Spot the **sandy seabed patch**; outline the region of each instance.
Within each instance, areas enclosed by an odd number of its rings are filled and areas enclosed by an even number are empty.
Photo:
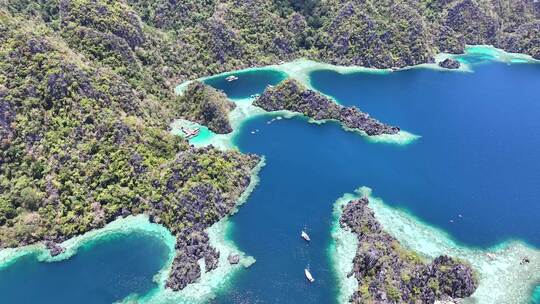
[[[356,235],[348,229],[342,228],[340,224],[340,218],[343,212],[342,209],[350,200],[345,196],[335,201],[333,209],[333,222],[331,228],[332,241],[329,247],[328,252],[333,268],[338,280],[338,295],[337,297],[338,303],[348,303],[349,299],[358,288],[359,283],[354,276],[347,276],[353,268],[353,260],[357,252],[358,240]]]

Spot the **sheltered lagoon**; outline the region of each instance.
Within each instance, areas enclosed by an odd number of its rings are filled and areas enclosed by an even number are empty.
[[[149,255],[143,257],[147,260],[153,261],[158,257],[161,267],[153,270],[157,272],[146,273],[147,278],[151,277],[152,287],[146,284],[143,289],[137,288],[132,288],[132,293],[121,298],[111,298],[111,292],[107,292],[106,297],[90,298],[91,303],[98,301],[105,303],[111,302],[132,303],[146,302],[151,303],[204,303],[215,297],[216,293],[227,286],[235,273],[240,269],[249,267],[255,263],[255,259],[239,250],[230,239],[229,235],[233,224],[225,217],[207,229],[211,245],[221,252],[217,269],[210,272],[204,272],[197,282],[178,292],[165,288],[165,284],[174,261],[176,239],[166,228],[159,224],[151,223],[146,215],[138,215],[119,218],[103,227],[70,239],[60,244],[66,250],[53,258],[43,244],[0,250],[0,274],[21,263],[29,263],[25,258],[29,258],[40,263],[57,263],[68,262],[83,249],[90,255],[94,252],[93,248],[99,246],[105,241],[114,242],[119,239],[140,235],[157,240],[157,246],[163,247],[164,253],[162,257]],[[265,164],[264,157],[257,166],[253,169],[250,183],[238,200],[237,206],[242,205],[259,182],[258,173]],[[56,303],[59,291],[48,290],[42,295],[41,303]],[[241,262],[232,266],[227,260],[228,254],[238,254]],[[129,274],[124,274],[124,278],[118,278],[119,282],[111,282],[131,285]],[[69,301],[82,301],[81,295],[75,292],[76,299],[65,299]],[[0,293],[0,299],[13,296],[5,293]],[[42,280],[38,277],[33,277],[34,282]],[[199,263],[204,270],[204,263],[201,259]],[[124,260],[117,260],[118,264],[122,265]],[[36,296],[29,292],[30,298]]]
[[[165,288],[165,284],[174,258],[172,254],[168,263],[154,279],[159,283],[158,287],[147,294],[143,295],[134,295],[125,299],[122,303],[154,303],[158,304],[175,303],[183,304],[198,303],[205,303],[215,298],[216,294],[229,286],[233,277],[240,269],[249,267],[256,262],[255,258],[246,254],[239,249],[231,239],[230,235],[234,225],[227,216],[207,229],[207,232],[210,239],[210,244],[220,252],[219,261],[217,269],[207,272],[202,272],[199,281],[189,285],[181,291],[175,291]],[[250,184],[242,194],[237,203],[237,208],[245,203],[259,182],[259,172],[265,165],[264,157],[255,169],[253,170]],[[235,265],[231,265],[227,259],[230,254],[238,254],[240,257],[240,262]],[[204,263],[201,259],[199,262],[201,269],[204,269]],[[175,240],[172,244],[174,249]]]
[[[190,140],[191,144],[198,147],[210,145],[223,149],[229,149],[234,148],[233,140],[238,134],[241,125],[248,120],[263,115],[270,115],[281,118],[304,117],[299,113],[284,110],[269,113],[258,107],[252,105],[258,95],[262,93],[267,86],[273,86],[288,78],[294,79],[313,90],[309,76],[311,72],[323,69],[331,69],[341,73],[350,73],[361,72],[381,74],[387,74],[392,70],[357,67],[351,67],[335,66],[304,59],[300,59],[288,63],[260,68],[252,68],[229,72],[196,79],[224,92],[237,106],[230,114],[229,119],[234,132],[227,134],[217,134],[198,124],[184,119],[178,119],[171,124],[172,133],[182,136],[181,128],[184,127],[189,129],[200,128],[200,134]],[[405,145],[419,138],[419,136],[403,130],[394,135],[386,134],[374,136],[367,136],[362,132],[343,127],[344,130],[357,133],[374,142]],[[190,80],[178,85],[175,90],[177,94],[182,95],[189,84],[194,82]],[[308,118],[308,123],[320,124],[333,122],[328,120],[317,120]],[[227,81],[228,76],[235,76],[239,78],[234,81]],[[327,95],[335,102],[340,103],[332,97]]]
[[[508,303],[526,303],[530,299],[534,285],[540,282],[538,261],[538,251],[521,242],[510,241],[488,249],[474,249],[459,243],[437,228],[422,223],[420,219],[373,198],[375,203],[372,204],[377,217],[384,227],[407,247],[429,257],[444,253],[451,253],[468,260],[478,267],[483,267],[480,287],[471,299],[476,299],[482,303],[487,303],[495,295],[503,299],[519,299],[519,302]],[[174,293],[163,288],[167,271],[172,261],[172,257],[155,277],[154,281],[159,283],[157,288],[147,294],[127,297],[124,302],[141,301],[156,303],[183,302],[187,303],[204,302],[212,298],[218,293],[224,293],[223,299],[214,299],[220,303],[227,303],[234,299],[238,299],[238,294],[230,284],[233,277],[242,276],[245,272],[238,270],[254,261],[245,254],[244,264],[237,267],[222,267],[215,271],[203,274],[199,283],[191,285],[182,292]],[[238,107],[230,114],[234,133],[226,135],[216,135],[202,126],[202,133],[190,141],[197,146],[214,145],[224,149],[242,149],[242,138],[247,134],[258,136],[259,129],[250,127],[261,121],[269,125],[284,118],[293,118],[291,124],[310,122],[318,123],[291,112],[267,113],[252,105],[254,90],[248,97],[240,94],[236,99],[232,98]],[[351,264],[350,257],[355,255],[349,242],[353,236],[328,223],[332,230],[328,237],[319,239],[328,240],[324,256],[331,260],[332,267],[331,272],[323,275],[335,278],[324,282],[325,286],[334,284],[338,286],[331,296],[342,302],[355,284],[353,280],[341,281],[346,270]],[[174,238],[161,226],[149,223],[144,217],[140,216],[117,220],[101,230],[94,231],[66,242],[67,252],[54,258],[55,261],[70,258],[83,243],[90,244],[100,235],[115,234],[119,232],[132,233],[141,229],[161,237],[168,248],[174,247]],[[262,68],[266,71],[274,69],[272,83],[265,83],[262,87],[284,79],[283,75],[297,79],[310,88],[316,89],[312,81],[312,72],[329,69],[342,74],[367,73],[379,75],[391,75],[392,70],[380,70],[357,67],[338,67],[305,60],[298,60],[290,63]],[[486,62],[498,61],[508,63],[524,63],[534,62],[530,57],[519,55],[509,54],[491,47],[467,47],[467,54],[463,56],[443,54],[437,57],[438,62],[450,57],[458,59],[462,64],[460,71],[473,72],[472,66]],[[244,250],[244,246],[236,241],[241,229],[233,216],[233,221],[223,220],[208,230],[212,244],[222,252],[220,260],[227,256],[225,252]],[[32,252],[37,253],[41,261],[53,261],[43,247],[34,246],[26,248],[0,251],[0,270],[16,263],[19,258]],[[420,137],[407,133],[398,138],[382,139],[362,137],[373,144],[384,142],[401,145],[405,148]],[[504,283],[527,282],[509,291],[490,278],[496,277],[501,271],[510,275]],[[520,257],[525,254],[533,258],[534,262],[527,266],[527,270],[520,273],[512,272],[512,267],[519,262]],[[210,77],[215,81],[231,75],[237,75],[247,71],[254,77],[261,68],[255,68],[244,71],[231,72]],[[180,125],[198,126],[186,121],[178,121],[172,125],[173,132],[177,132]],[[435,63],[408,68],[424,68],[441,70]],[[490,251],[497,253],[496,261],[491,261],[484,253]],[[181,94],[187,83],[177,86],[177,92]],[[332,130],[336,127],[331,123],[321,129]],[[487,288],[497,288],[498,293],[489,293]],[[308,253],[302,250],[299,254],[305,259]],[[313,301],[317,297],[307,297],[306,301]],[[334,210],[333,220],[340,214]],[[322,270],[318,270],[316,276],[322,275]],[[342,101],[328,94],[337,102]],[[298,223],[293,223],[295,231]],[[240,228],[232,229],[232,225]],[[364,187],[364,194],[368,193]]]
[[[440,234],[440,228],[423,224],[418,217],[412,217],[411,225],[417,224],[425,229],[422,233],[434,236],[431,240],[441,237],[440,242],[447,245],[439,247],[438,252],[454,246],[458,256],[471,258],[477,266],[485,266],[491,261],[482,253],[492,251],[496,251],[502,258],[496,262],[491,263],[482,274],[484,278],[481,283],[484,287],[480,288],[474,295],[472,299],[480,299],[480,303],[487,303],[494,298],[485,291],[494,287],[496,282],[484,279],[496,271],[510,273],[521,270],[515,268],[520,264],[520,260],[523,256],[536,257],[538,252],[533,247],[519,241],[506,241],[496,246],[489,246],[484,249],[476,249],[476,246],[459,242],[445,234]],[[454,58],[462,62],[462,68],[456,72],[474,73],[473,66],[495,62],[510,64],[523,63],[536,63],[536,61],[527,56],[510,54],[487,46],[468,47],[465,55],[455,55],[443,54],[437,57],[437,63],[447,58]],[[233,147],[238,146],[244,151],[264,153],[256,149],[246,148],[247,138],[251,136],[256,137],[268,130],[261,129],[262,123],[271,124],[277,122],[276,117],[282,118],[286,116],[273,113],[266,113],[260,112],[240,124],[243,130],[239,131],[235,128],[234,144],[228,144]],[[526,272],[528,277],[522,278],[524,283],[511,290],[498,287],[500,292],[496,295],[513,303],[511,299],[515,296],[520,302],[527,303],[534,286],[539,280],[532,275],[537,264],[529,264]],[[312,88],[317,89],[317,84],[313,84],[313,72],[321,71],[315,67],[307,69],[309,61],[302,60],[301,68],[295,70],[298,79]],[[335,68],[332,72],[343,74],[367,74],[381,75],[386,77],[395,73],[387,70],[381,71],[373,71],[360,68],[356,70],[352,68]],[[448,72],[435,64],[428,64],[405,69],[403,70],[434,70]],[[434,253],[421,246],[410,246],[405,239],[404,245],[409,247],[428,257],[432,257]],[[345,273],[345,265],[350,265],[350,262],[337,259],[335,254],[330,256],[333,263],[342,265],[340,273]],[[346,253],[348,248],[349,258],[353,252],[349,250],[353,247],[339,248],[339,244],[343,245],[343,241],[339,243],[331,243],[330,250],[336,249]],[[288,112],[290,118],[304,122],[314,122]],[[230,303],[235,296],[229,296],[218,303]],[[322,93],[332,97],[341,104],[342,99],[323,91]],[[337,294],[342,301],[347,294],[338,290]],[[377,143],[373,138],[364,137],[368,142]],[[329,65],[312,64],[312,66],[323,66],[328,71]],[[354,285],[350,280],[343,285],[350,286]],[[368,110],[367,112],[377,118],[381,118]],[[235,291],[231,294],[238,296],[239,291]],[[275,160],[269,159],[270,166]],[[247,286],[254,287],[246,283],[239,283]],[[416,214],[414,210],[406,214]],[[468,254],[460,254],[463,249]],[[423,132],[419,132],[419,136],[423,136]],[[337,231],[334,226],[333,235]],[[392,120],[382,119],[386,121],[393,122]],[[395,233],[399,240],[399,233]],[[408,150],[407,145],[402,146]],[[404,143],[410,144],[411,140]],[[302,72],[305,68],[308,72]],[[259,299],[255,297],[247,299]],[[390,142],[396,144],[395,140]],[[455,73],[453,70],[448,73]],[[241,243],[240,247],[245,248]],[[419,233],[422,231],[414,230]]]
[[[228,237],[233,224],[225,218],[212,226],[207,230],[210,240],[210,244],[220,251],[219,267],[214,271],[202,274],[199,282],[190,285],[180,292],[174,292],[164,287],[174,258],[176,240],[172,234],[163,226],[149,222],[148,218],[142,215],[117,219],[104,227],[71,239],[61,244],[67,250],[62,254],[51,258],[47,249],[41,246],[32,246],[2,251],[0,272],[25,258],[34,259],[41,263],[48,263],[61,262],[71,258],[83,249],[91,253],[93,247],[101,245],[105,241],[113,242],[126,237],[136,235],[142,235],[155,239],[159,244],[164,246],[165,255],[161,260],[162,267],[157,274],[151,272],[146,274],[153,277],[152,281],[156,287],[140,290],[124,299],[115,299],[123,303],[136,303],[140,302],[161,303],[202,303],[212,298],[218,290],[227,285],[233,274],[241,268],[250,266],[255,263],[255,259],[242,253]],[[227,260],[228,254],[240,254],[240,261],[239,265],[230,265]],[[256,182],[246,194],[246,197],[256,184]],[[129,276],[123,279],[130,281]],[[50,302],[45,298],[43,303]],[[203,261],[199,262],[204,267]],[[144,258],[149,259],[146,255]]]

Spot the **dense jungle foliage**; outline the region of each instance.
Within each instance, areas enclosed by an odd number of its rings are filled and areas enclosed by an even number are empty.
[[[302,57],[334,63],[382,67],[404,66],[432,61],[437,52],[462,52],[465,44],[492,44],[510,51],[521,52],[540,58],[540,2],[532,0],[181,0],[0,0],[0,249],[48,240],[58,242],[101,226],[121,215],[145,212],[177,234],[192,226],[200,231],[231,211],[237,198],[249,182],[250,173],[260,158],[235,152],[221,152],[212,148],[196,149],[167,131],[169,123],[179,117],[196,119],[229,132],[231,127],[223,119],[229,109],[221,94],[204,87],[191,87],[184,97],[174,96],[174,86],[185,80],[244,67],[268,64]]]
[[[95,2],[73,1],[61,5],[57,15],[62,16],[57,29],[37,20],[23,19],[5,11],[0,11],[0,214],[0,248],[17,246],[44,240],[59,241],[104,225],[120,215],[145,212],[174,231],[198,223],[212,224],[234,207],[234,202],[248,183],[252,168],[256,165],[258,158],[236,152],[222,152],[212,149],[194,150],[183,140],[167,132],[167,124],[182,111],[178,102],[161,79],[153,79],[153,70],[139,59],[119,60],[136,56],[135,46],[143,43],[144,37],[138,18],[118,2],[106,7],[111,17],[92,19],[86,10],[101,10]],[[205,199],[196,210],[191,210],[200,195],[212,195]],[[110,53],[101,52],[115,45]],[[111,42],[103,47],[103,41]],[[198,194],[202,186],[204,194]]]

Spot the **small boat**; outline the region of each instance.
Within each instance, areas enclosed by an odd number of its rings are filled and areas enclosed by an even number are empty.
[[[237,76],[231,75],[230,77],[229,75],[226,79],[226,81],[231,82],[237,80],[238,78]]]
[[[199,136],[200,130],[201,129],[197,128],[192,131],[188,131],[190,130],[185,131],[186,135],[186,139],[190,139],[197,136],[198,134]]]
[[[301,237],[305,240],[309,242],[310,240],[310,238],[308,234],[304,231],[301,232]]]
[[[307,268],[305,270],[305,275],[309,282],[313,283],[315,280]]]
[[[253,98],[257,98],[261,95],[259,94],[253,94],[249,97]]]

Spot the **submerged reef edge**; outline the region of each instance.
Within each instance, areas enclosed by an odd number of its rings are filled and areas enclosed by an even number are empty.
[[[466,262],[475,270],[478,281],[478,286],[476,290],[470,297],[460,300],[463,304],[502,303],[530,303],[533,292],[540,283],[540,251],[518,240],[511,240],[486,249],[471,248],[458,243],[446,233],[421,221],[408,212],[388,205],[383,200],[372,195],[372,190],[367,187],[361,187],[354,192],[345,194],[334,203],[334,220],[332,228],[333,241],[329,249],[329,253],[339,284],[339,303],[346,303],[351,296],[358,290],[359,285],[354,276],[348,276],[352,269],[358,241],[353,241],[357,238],[351,231],[340,226],[339,219],[342,213],[342,208],[349,202],[363,197],[369,199],[369,205],[377,220],[386,232],[396,239],[406,249],[415,252],[428,261],[442,255],[446,255]],[[523,264],[523,258],[527,258],[528,262]]]

